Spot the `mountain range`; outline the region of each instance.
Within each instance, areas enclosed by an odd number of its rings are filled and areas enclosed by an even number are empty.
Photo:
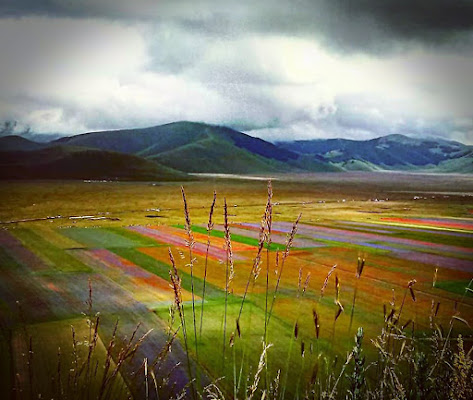
[[[0,179],[35,178],[153,180],[180,180],[186,178],[187,173],[225,173],[252,174],[312,172],[369,171],[386,170],[473,173],[473,147],[458,142],[439,139],[418,139],[400,135],[390,135],[366,141],[339,139],[328,139],[285,141],[272,143],[226,127],[183,121],[148,128],[93,132],[66,137],[42,143],[17,136],[0,137]]]

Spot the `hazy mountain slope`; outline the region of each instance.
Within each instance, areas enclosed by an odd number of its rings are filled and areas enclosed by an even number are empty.
[[[36,150],[44,147],[44,145],[27,139],[23,137],[15,135],[10,135],[8,136],[0,137],[0,152],[13,151],[25,151]]]
[[[185,174],[136,156],[120,153],[91,149],[78,148],[62,146],[55,146],[44,149],[29,151],[6,152],[0,153],[0,179],[33,179],[37,178],[52,179],[109,179],[132,180],[178,180],[186,178]]]
[[[461,157],[440,162],[439,165],[434,168],[435,172],[454,173],[473,173],[473,151],[470,151],[469,153]]]
[[[238,147],[262,156],[282,161],[292,158],[297,158],[296,154],[287,150],[282,150],[273,144],[228,128],[200,123],[183,121],[147,128],[97,132],[88,133],[60,139],[57,143],[79,146],[136,154],[142,156],[151,156],[202,140],[211,136],[216,136],[229,142]]]
[[[361,161],[365,167],[370,164],[387,169],[406,169],[438,164],[443,161],[464,156],[469,151],[469,147],[460,143],[438,139],[419,139],[411,138],[401,135],[391,135],[366,141],[358,141],[342,139],[312,140],[285,142],[280,142],[276,145],[289,150],[301,154],[321,157],[323,160],[342,165],[352,160]]]
[[[345,171],[365,171],[369,172],[382,170],[382,168],[372,163],[363,160],[351,159],[346,161],[345,161],[335,164]]]
[[[346,170],[343,167],[325,160],[320,157],[308,154],[302,154],[295,160],[288,160],[287,164],[305,171],[312,172],[342,172]]]
[[[19,160],[18,168],[22,168],[27,176],[41,175],[46,176],[62,175],[76,178],[84,176],[114,176],[120,179],[143,179],[147,176],[175,177],[176,171],[193,172],[255,174],[259,173],[312,172],[369,171],[388,169],[395,170],[423,170],[445,172],[470,172],[472,148],[461,143],[439,139],[417,139],[399,135],[391,135],[366,141],[359,141],[343,139],[313,140],[282,142],[273,144],[226,127],[183,121],[153,127],[112,131],[93,132],[64,138],[51,142],[49,146],[68,146],[59,160],[55,155],[58,150],[31,155],[15,154],[21,158],[30,157],[35,160],[37,171],[26,160]],[[43,145],[19,137],[1,138],[0,144],[11,151],[40,149]],[[5,169],[12,175],[11,167]],[[165,165],[172,170],[164,170]]]
[[[139,156],[155,161],[181,171],[192,172],[243,173],[285,172],[295,170],[296,166],[289,166],[283,162],[290,160],[296,160],[299,156],[291,151],[279,148],[273,144],[265,141],[225,127],[189,122],[178,122],[149,128],[89,133],[61,139],[57,143],[122,152]]]

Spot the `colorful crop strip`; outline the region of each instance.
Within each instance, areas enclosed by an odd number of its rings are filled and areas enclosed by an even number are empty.
[[[196,226],[193,226],[192,229],[194,240],[201,243],[207,243],[208,236],[206,231],[207,230],[203,231]],[[252,251],[256,250],[255,245],[246,243],[242,243],[234,240],[232,242],[232,247],[233,251]],[[211,245],[220,248],[224,249],[225,245],[224,234],[220,235],[211,235]],[[167,228],[172,230],[175,234],[187,240],[187,232],[183,228],[179,229]],[[217,233],[214,227],[213,233]]]
[[[451,269],[456,270],[460,270],[469,272],[473,272],[473,262],[469,260],[458,259],[450,257],[419,252],[411,251],[402,251],[399,258],[401,258],[412,261],[422,263],[434,265],[438,267]]]
[[[313,240],[321,240],[338,242],[357,245],[392,252],[393,257],[414,261],[436,265],[447,268],[469,271],[473,271],[473,261],[467,260],[441,255],[428,254],[428,251],[434,249],[441,252],[450,253],[469,257],[473,256],[473,249],[456,246],[439,244],[416,240],[406,239],[355,231],[300,224],[298,228],[298,235],[311,238]],[[285,222],[275,223],[279,231],[289,230],[293,224]],[[256,224],[241,224],[246,227],[255,230],[260,227]],[[423,250],[416,253],[415,249]],[[386,243],[379,243],[380,240]]]
[[[142,269],[131,262],[127,260],[116,255],[108,250],[104,249],[93,249],[88,251],[93,257],[105,263],[110,267],[118,269],[125,274],[129,276],[136,277],[147,277],[151,274]]]
[[[128,260],[118,256],[110,251],[105,249],[95,249],[91,250],[86,250],[87,254],[108,268],[117,270],[121,272],[126,276],[132,279],[132,281],[149,286],[153,288],[158,288],[162,291],[166,292],[170,295],[172,294],[172,290],[169,285],[169,282],[147,271]]]
[[[262,227],[260,223],[241,223],[237,225],[237,226],[250,229],[258,230]],[[272,229],[272,233],[279,234],[288,234],[293,226],[291,224],[291,228],[286,228],[278,227],[277,229],[273,223]]]
[[[347,227],[361,231],[372,233],[382,234],[389,235],[393,234],[392,230],[388,229],[391,226],[383,225],[380,226],[385,229],[379,229],[380,225],[370,224],[356,223],[352,223],[344,221],[337,221],[337,226],[346,227]]]
[[[245,229],[243,224],[236,224],[231,226],[232,239],[236,235],[248,237],[254,239],[259,239],[259,232],[255,230]],[[293,243],[293,248],[306,248],[325,247],[325,245],[321,243],[314,242],[313,240],[301,238],[296,236]],[[272,242],[285,246],[287,239],[287,234],[279,234],[272,232],[271,239]],[[223,226],[216,226],[215,229],[223,230]]]
[[[452,231],[435,230],[431,230],[427,228],[416,228],[405,226],[400,226],[390,225],[387,223],[380,222],[372,223],[368,223],[349,221],[336,221],[341,225],[359,227],[365,227],[369,228],[382,226],[389,229],[388,233],[393,233],[393,231],[399,231],[416,232],[447,236],[459,237],[470,238],[473,240],[473,233],[456,232]],[[370,229],[371,232],[375,232],[382,233],[374,229]]]
[[[449,228],[456,229],[469,230],[473,231],[473,221],[469,221],[461,220],[461,221],[449,219],[437,218],[394,218],[381,218],[381,220],[389,222],[403,223],[410,224],[416,224],[434,227],[443,228]]]
[[[362,245],[372,248],[389,251],[393,257],[416,262],[428,264],[443,268],[473,272],[473,261],[446,256],[414,251],[406,249],[401,249],[387,245],[375,243],[362,243]]]
[[[232,243],[232,247],[234,251],[255,251],[259,245],[259,234],[248,230],[241,230],[238,232],[236,228],[237,224],[233,224],[230,228]],[[222,243],[224,243],[224,227],[220,224],[216,224],[211,232],[211,237],[220,238]],[[207,237],[207,228],[202,226],[197,225],[192,227],[193,232],[196,233],[205,235],[205,241]],[[273,240],[270,246],[270,250],[274,251],[283,248],[284,240],[279,241]],[[175,226],[184,229],[182,225]]]
[[[20,240],[15,237],[5,230],[0,230],[0,247],[4,248],[7,254],[15,260],[19,265],[30,267],[33,271],[37,271],[49,269],[49,266],[40,258],[30,250],[23,245]]]
[[[187,243],[187,238],[184,231],[178,229],[167,227],[152,227],[135,226],[127,228],[134,231],[163,243],[183,248],[188,248]],[[208,238],[203,238],[194,234],[194,238],[200,241],[195,240],[193,251],[195,255],[206,256],[207,247],[206,242]],[[226,256],[226,252],[223,246],[216,246],[212,243],[209,247],[208,257],[218,260],[224,260]],[[247,258],[239,254],[234,254],[233,257],[236,260],[244,260]]]
[[[320,226],[300,225],[298,231],[300,234],[307,235],[316,239],[319,238],[329,240],[334,240],[346,242],[348,240],[354,243],[370,246],[370,241],[380,241],[381,238],[383,242],[391,244],[411,247],[413,249],[429,250],[434,249],[441,252],[457,254],[465,256],[473,256],[473,249],[471,248],[442,244],[434,243],[412,239],[408,239],[388,236],[381,236],[371,233],[357,232],[349,230],[330,228]],[[281,221],[282,226],[290,224]]]

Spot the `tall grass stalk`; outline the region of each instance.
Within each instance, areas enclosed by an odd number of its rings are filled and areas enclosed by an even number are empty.
[[[243,309],[249,288],[250,282],[252,282],[252,289],[261,271],[261,259],[262,253],[268,234],[268,227],[271,227],[271,221],[272,207],[271,203],[272,195],[272,190],[271,181],[268,181],[268,193],[265,211],[262,217],[259,233],[258,247],[256,257],[254,258],[252,267],[250,270],[246,284],[239,311],[236,321],[236,327],[239,338],[241,336],[241,326],[240,322]],[[265,315],[265,331],[264,336],[266,336],[266,312]],[[250,307],[250,323],[251,321],[251,309]],[[250,327],[248,327],[248,334],[250,331]],[[245,354],[245,350],[243,352],[242,358]],[[264,365],[266,365],[266,359]]]
[[[271,347],[272,347],[272,343],[267,345],[263,341],[263,350],[261,354],[256,373],[255,374],[253,382],[249,389],[249,394],[248,392],[247,400],[252,400],[252,399],[255,394],[259,384],[261,372],[262,372],[265,364],[267,350]],[[264,398],[266,392],[263,392],[263,394],[261,398]]]
[[[212,220],[216,201],[217,194],[215,190],[213,193],[213,200],[210,209],[209,214],[209,218],[207,226],[207,239],[206,250],[204,270],[203,289],[202,294],[201,309],[200,322],[199,335],[201,339],[202,333],[203,320],[204,310],[205,295],[206,287],[206,283],[208,263],[208,257],[210,245],[211,233],[214,225]]]
[[[357,264],[357,268],[355,278],[356,278],[353,298],[350,316],[350,321],[348,331],[349,332],[351,331],[354,314],[358,288],[358,283],[360,278],[362,274],[365,263],[365,259],[360,259],[362,258],[358,257]]]
[[[286,258],[287,258],[292,247],[295,236],[297,229],[298,224],[302,216],[300,213],[293,225],[290,233],[287,238],[284,251],[282,255],[281,267],[278,272],[278,276],[270,308],[267,321],[268,327],[272,315],[273,309],[277,295],[281,280]]]
[[[266,274],[265,297],[265,306],[264,323],[264,327],[263,342],[267,342],[268,303],[269,289],[269,281],[270,259],[271,234],[272,228],[272,214],[273,208],[272,199],[273,193],[271,180],[269,180],[267,185],[268,195],[268,203],[266,223]],[[268,363],[268,359],[265,359],[265,377],[266,393],[269,393]]]
[[[339,383],[345,371],[353,356],[353,352],[350,352],[347,356],[347,358],[345,362],[342,367],[341,371],[336,380],[329,395],[328,399],[333,400],[331,399],[335,399],[336,391]]]
[[[265,299],[265,317],[264,330],[263,341],[266,342],[267,340],[268,311],[268,305],[269,283],[269,279],[270,257],[269,257],[271,242],[272,220],[272,209],[273,211],[272,198],[273,194],[272,189],[272,184],[270,179],[267,187],[268,191],[267,204],[266,231],[266,276]],[[267,369],[267,361],[265,364]]]
[[[336,264],[332,266],[327,275],[325,279],[321,288],[321,290],[319,298],[319,304],[325,293],[325,289],[327,288],[329,280],[332,274],[333,274],[337,267],[337,264]]]
[[[185,229],[188,237],[187,241],[187,245],[189,249],[189,262],[191,282],[192,309],[193,317],[193,321],[194,339],[195,345],[196,359],[198,362],[198,352],[197,331],[196,322],[195,305],[194,282],[194,277],[193,273],[194,261],[193,250],[195,243],[193,233],[191,227],[190,213],[189,212],[187,201],[184,189],[181,185],[181,191],[183,200],[185,219]]]
[[[265,211],[262,218],[259,232],[259,236],[257,253],[253,261],[246,284],[239,311],[236,323],[237,330],[240,337],[241,330],[240,321],[243,309],[248,292],[249,286],[251,281],[255,282],[259,275],[261,268],[260,266],[261,262],[262,249],[263,250],[266,238],[266,227],[267,227],[271,203],[271,199],[268,193],[268,197],[266,205]]]
[[[223,341],[222,362],[223,372],[225,369],[225,361],[226,339],[227,310],[228,304],[228,299],[229,287],[233,279],[234,274],[233,263],[233,255],[231,241],[231,237],[228,219],[228,209],[227,205],[226,198],[224,198],[224,233],[226,256],[225,283],[225,304],[224,313],[223,336]]]
[[[296,399],[299,399],[299,394],[300,382],[304,372],[305,362],[305,343],[302,339],[301,344],[301,359],[302,357],[300,372],[298,375],[296,387]]]
[[[187,333],[184,308],[182,301],[182,289],[181,282],[173,255],[169,247],[168,252],[172,268],[169,272],[171,283],[173,289],[174,295],[174,301],[180,318],[182,329],[186,356],[189,376],[189,379],[191,383],[192,396],[194,400],[197,398],[192,375],[192,369],[190,361],[189,351],[188,346]]]
[[[233,331],[230,338],[230,340],[229,345],[232,350],[232,354],[233,374],[233,398],[237,400],[237,394],[238,392],[237,387],[236,366],[235,344],[234,342],[235,340],[235,335]]]
[[[332,349],[334,344],[335,339],[335,335],[336,323],[339,317],[344,310],[344,308],[340,301],[340,281],[337,274],[336,273],[335,280],[335,303],[338,307],[334,318],[332,333],[331,346]]]

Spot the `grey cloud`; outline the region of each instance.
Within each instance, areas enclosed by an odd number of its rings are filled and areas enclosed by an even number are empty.
[[[81,0],[64,2],[59,0],[4,0],[0,6],[0,15],[9,16],[39,15],[82,18],[89,17],[131,20],[136,19],[158,22],[172,21],[190,32],[223,37],[228,37],[251,33],[316,36],[327,45],[345,51],[359,51],[378,52],[391,51],[416,43],[434,46],[449,44],[459,48],[472,45],[472,38],[468,34],[473,28],[473,2],[468,0],[361,0],[357,1],[335,0],[300,0],[294,1],[262,0],[256,3],[249,0],[237,2],[227,0],[187,1],[169,1],[138,0],[133,2],[122,0]]]
[[[397,114],[384,113],[374,118],[369,109],[369,101],[361,97],[350,96],[336,99],[336,109],[332,112],[315,119],[307,116],[299,115],[298,117],[273,127],[248,129],[247,133],[272,141],[323,138],[345,138],[359,140],[365,140],[393,134],[399,134],[419,138],[434,137],[449,140],[455,140],[467,144],[473,144],[473,118],[465,118],[458,121],[447,119],[428,119],[417,117],[407,117]],[[367,107],[359,106],[365,103]]]
[[[246,0],[239,3],[226,1],[173,1],[139,0],[135,2],[120,0],[37,1],[7,0],[0,3],[0,17],[38,15],[58,18],[39,18],[52,23],[38,32],[33,29],[35,21],[3,42],[9,45],[0,52],[4,55],[21,49],[23,53],[3,64],[11,67],[0,78],[3,94],[16,119],[39,110],[52,116],[38,119],[53,123],[55,118],[60,119],[60,126],[89,130],[152,125],[183,118],[232,126],[237,129],[257,133],[266,138],[329,137],[369,138],[394,133],[451,137],[465,141],[473,131],[471,124],[458,125],[438,119],[427,119],[389,111],[387,90],[377,98],[368,98],[366,93],[327,99],[298,92],[298,85],[282,74],[286,55],[277,45],[268,50],[264,39],[260,47],[250,47],[245,39],[267,37],[306,39],[313,43],[321,42],[331,50],[357,52],[386,52],[421,43],[425,46],[449,45],[449,51],[460,54],[457,45],[465,48],[473,43],[473,2],[437,0],[414,2],[386,0],[341,1],[337,0],[260,1],[255,5]],[[463,115],[471,116],[471,91],[468,85],[471,63],[470,53],[466,53],[465,61],[454,58],[439,62],[433,58],[406,61],[405,71],[394,71],[404,78],[414,79],[405,87],[422,88],[427,102],[438,103],[446,111],[464,110]],[[103,37],[109,38],[102,47],[108,50],[114,43],[118,49],[110,62],[100,57],[102,50],[91,51]],[[132,63],[129,69],[113,71],[112,65],[121,65],[133,58],[146,59],[142,66]],[[123,39],[133,32],[139,40],[124,47]],[[72,82],[81,79],[77,86],[67,87],[69,92],[62,92],[62,84]],[[381,86],[392,77],[387,75],[373,78]],[[100,26],[91,31],[90,22],[113,26],[103,30]],[[147,51],[132,53],[142,39]],[[97,95],[80,97],[83,86]],[[52,84],[35,90],[36,83],[47,82],[48,76]],[[82,56],[70,58],[69,49],[75,54],[80,46]],[[356,58],[347,57],[346,62],[358,67]],[[94,80],[98,68],[102,68],[100,80]],[[268,61],[257,57],[262,54],[272,56]],[[30,96],[18,98],[18,89]],[[374,107],[380,108],[379,115],[369,111]],[[302,82],[310,91],[313,82]],[[438,94],[435,101],[429,99],[436,90]],[[171,82],[154,82],[169,77]],[[303,59],[305,54],[298,54],[294,59]],[[286,97],[284,90],[296,93]],[[192,83],[200,87],[187,90]],[[417,76],[426,77],[418,83]],[[56,88],[55,81],[62,77]]]

